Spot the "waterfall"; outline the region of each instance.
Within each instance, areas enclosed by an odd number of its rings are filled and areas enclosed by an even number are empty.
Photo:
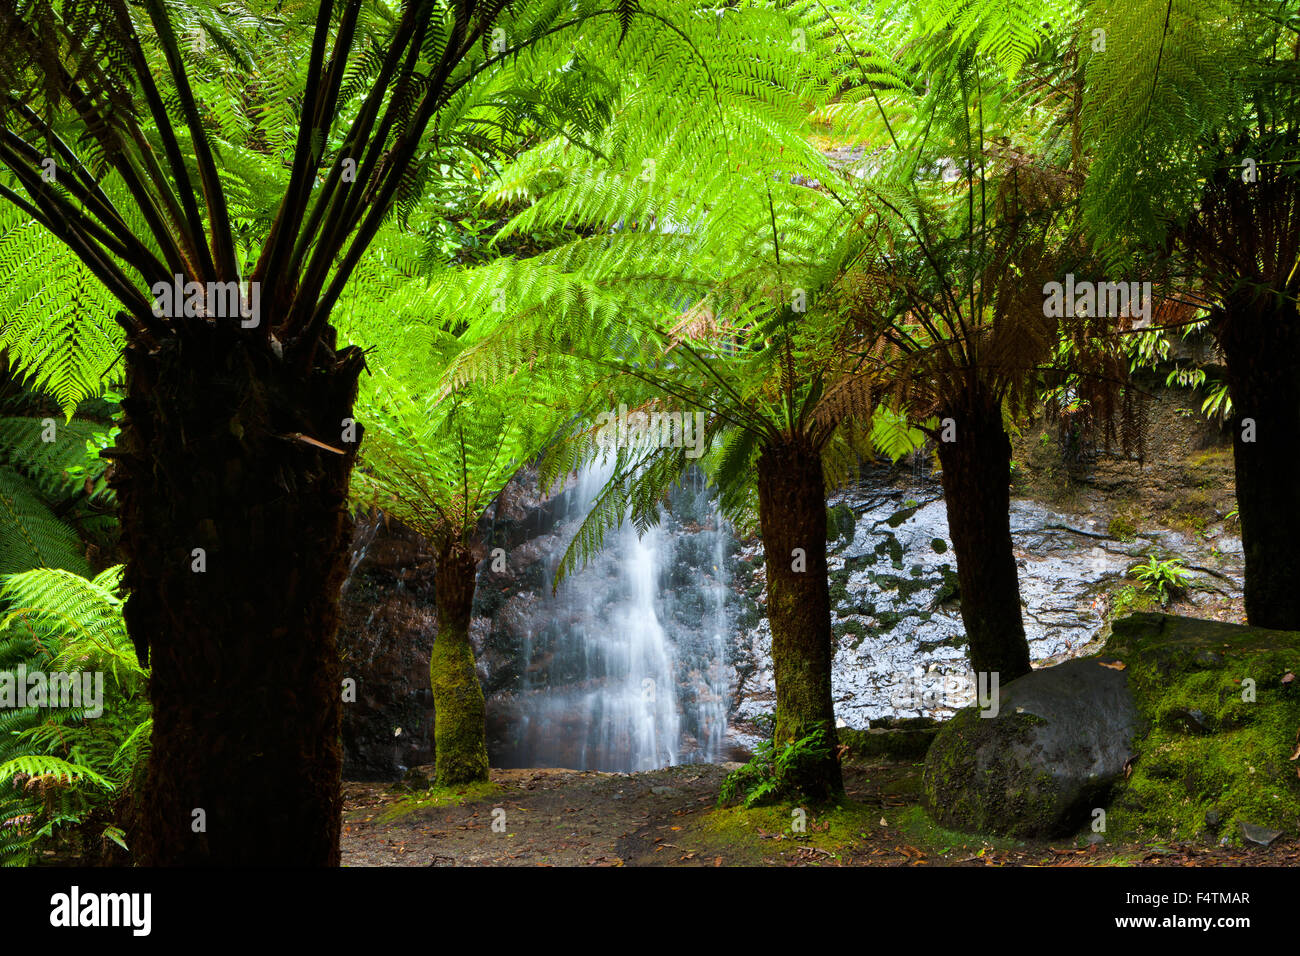
[[[722,528],[702,483],[695,479],[692,487],[676,489],[672,498],[705,521],[683,523],[680,515],[665,512],[659,525],[640,536],[630,522],[607,535],[601,553],[563,582],[555,596],[547,592],[530,614],[532,625],[522,641],[524,664],[514,701],[518,723],[516,742],[504,765],[550,766],[611,771],[647,770],[674,764],[718,760],[726,738],[728,705],[734,674],[726,659],[729,634],[726,567],[732,538]],[[608,470],[593,466],[582,472],[570,492],[571,502],[560,540],[567,545],[608,476]],[[560,555],[551,555],[552,570]]]

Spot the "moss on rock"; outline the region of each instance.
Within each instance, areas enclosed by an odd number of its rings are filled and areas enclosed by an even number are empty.
[[[1053,812],[1056,808],[1055,784],[1050,773],[1037,772],[1011,757],[1016,744],[1032,747],[1033,728],[1044,721],[1029,713],[1006,714],[996,721],[982,718],[978,709],[969,708],[958,711],[929,750],[923,777],[923,801],[931,816],[941,825],[969,832],[987,832],[1015,836],[1038,835],[1056,830]],[[988,780],[998,781],[989,787]]]
[[[848,754],[859,759],[883,759],[903,761],[918,761],[924,758],[938,731],[938,726],[924,728],[898,729],[875,727],[865,730],[843,728],[839,730],[839,742],[848,747]]]
[[[1290,760],[1300,728],[1300,685],[1282,679],[1300,669],[1300,635],[1157,614],[1138,614],[1116,623],[1104,652],[1125,662],[1130,685],[1141,713],[1150,722],[1151,730],[1139,743],[1130,776],[1118,786],[1108,813],[1108,833],[1125,839],[1202,839],[1240,843],[1242,822],[1264,826],[1293,835],[1300,831],[1300,784],[1295,763]]]

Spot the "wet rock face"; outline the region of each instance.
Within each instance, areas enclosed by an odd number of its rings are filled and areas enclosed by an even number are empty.
[[[938,822],[955,829],[1025,838],[1066,836],[1087,823],[1094,809],[1104,807],[1112,786],[1123,777],[1126,764],[1134,755],[1133,743],[1144,727],[1124,673],[1113,660],[1090,658],[1073,660],[1023,676],[1000,689],[996,710],[990,707],[984,717],[978,708],[963,710],[940,730],[926,757],[923,785],[925,805]]]
[[[429,659],[436,628],[433,582],[433,558],[421,537],[395,523],[360,521],[354,536],[354,566],[342,596],[343,622],[338,633],[344,678],[355,680],[356,700],[343,703],[342,731],[347,779],[386,780],[399,778],[406,768],[433,762],[432,727],[432,697],[429,682]]]
[[[833,689],[837,718],[845,728],[864,729],[884,717],[950,716],[970,701],[975,686],[967,673],[967,651],[945,505],[937,480],[929,475],[879,467],[865,473],[857,486],[830,499],[840,537],[830,545],[829,566],[835,649]],[[1185,604],[1198,610],[1241,599],[1242,559],[1239,539],[1229,534],[1207,537],[1150,523],[1121,538],[1110,531],[1104,503],[1093,516],[1027,499],[1012,499],[1011,510],[1012,537],[1018,563],[1023,618],[1033,662],[1067,660],[1104,635],[1116,594],[1126,583],[1130,568],[1153,552],[1182,556],[1194,585]],[[761,611],[765,600],[762,545],[752,541],[743,546],[735,583],[744,597],[733,659],[741,680],[733,708],[732,734],[740,746],[753,747],[764,734],[761,717],[775,709],[775,686],[770,657],[770,631]]]

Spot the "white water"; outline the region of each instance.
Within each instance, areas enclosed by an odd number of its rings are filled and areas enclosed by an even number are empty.
[[[696,533],[708,535],[708,569],[684,564],[682,537],[659,526],[640,537],[629,522],[607,535],[603,551],[534,609],[533,620],[558,622],[542,634],[531,634],[524,650],[527,663],[517,701],[522,725],[516,757],[522,765],[629,771],[716,759],[725,743],[732,674],[726,662],[727,630],[725,563],[727,535],[712,529]],[[578,477],[565,540],[566,545],[606,479],[605,469],[589,469]],[[677,587],[667,587],[668,578],[679,578]]]

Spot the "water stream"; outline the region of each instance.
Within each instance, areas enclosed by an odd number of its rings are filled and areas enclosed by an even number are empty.
[[[531,607],[523,644],[524,665],[514,701],[518,730],[509,752],[499,756],[503,766],[560,766],[575,769],[631,771],[717,759],[726,737],[731,671],[727,666],[728,622],[725,562],[728,541],[701,485],[678,490],[688,512],[701,511],[702,524],[665,511],[662,522],[642,536],[629,523],[609,535],[597,558]],[[562,540],[566,545],[607,477],[606,470],[594,467],[582,472],[573,488]],[[550,555],[551,574],[560,555]]]

